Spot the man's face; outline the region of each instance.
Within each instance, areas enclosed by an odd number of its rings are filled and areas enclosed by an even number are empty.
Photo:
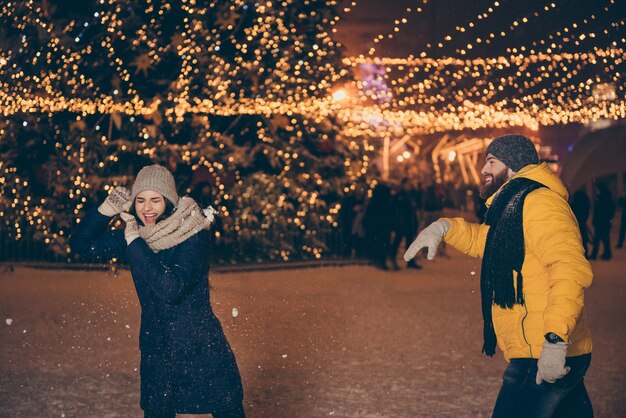
[[[484,181],[480,191],[480,198],[487,199],[492,195],[505,183],[510,179],[510,171],[506,165],[491,154],[488,154],[486,158],[486,162],[481,171]]]

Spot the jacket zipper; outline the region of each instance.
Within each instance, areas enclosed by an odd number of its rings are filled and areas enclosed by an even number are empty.
[[[522,319],[522,332],[524,340],[529,347],[530,353],[530,357],[533,358],[532,347],[532,346],[528,341],[525,334],[525,327],[524,322],[528,315],[528,310],[526,305],[525,303],[523,304],[526,313]]]

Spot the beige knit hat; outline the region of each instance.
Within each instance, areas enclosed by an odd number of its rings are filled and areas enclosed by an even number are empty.
[[[146,190],[150,190],[158,193],[171,202],[176,206],[178,204],[179,198],[176,190],[176,186],[174,178],[171,172],[166,168],[158,164],[154,164],[141,169],[137,175],[132,187],[131,198],[133,202],[138,194]]]

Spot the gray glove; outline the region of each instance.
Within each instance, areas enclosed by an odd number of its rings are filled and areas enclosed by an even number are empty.
[[[436,254],[439,245],[450,228],[451,226],[450,222],[442,219],[439,219],[420,232],[417,237],[409,247],[404,255],[404,261],[411,261],[421,249],[427,247],[428,251],[427,257],[429,260],[433,260]]]
[[[125,238],[127,245],[130,245],[132,241],[140,237],[139,228],[139,224],[138,226],[137,220],[134,216],[126,212],[121,212],[120,215],[126,224],[124,232]]]
[[[537,367],[536,384],[539,385],[544,381],[550,383],[554,383],[566,375],[570,371],[570,367],[565,367],[565,362],[568,344],[564,342],[559,342],[555,344],[547,342],[544,342],[540,356],[537,363]]]
[[[103,215],[111,217],[128,210],[132,205],[131,196],[131,192],[127,188],[123,187],[116,187],[107,197],[103,203],[99,206],[98,211]]]

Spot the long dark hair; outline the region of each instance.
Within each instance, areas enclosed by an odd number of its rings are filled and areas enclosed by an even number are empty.
[[[155,220],[155,224],[161,221],[166,219],[172,215],[175,210],[175,206],[173,203],[163,196],[162,196],[165,202],[165,209],[163,213]],[[128,212],[133,215],[137,219],[139,223],[144,224],[141,220],[137,215],[135,205],[135,201],[134,199],[132,205]]]

